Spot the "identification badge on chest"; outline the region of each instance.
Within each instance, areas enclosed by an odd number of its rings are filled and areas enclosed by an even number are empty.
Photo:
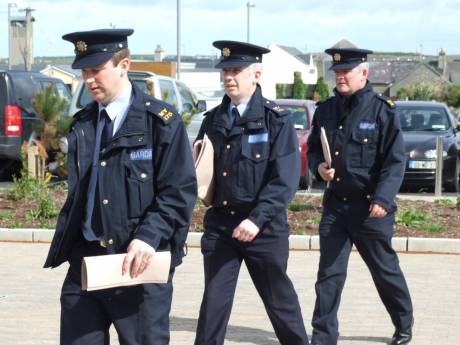
[[[139,149],[141,150],[132,151],[130,154],[130,160],[133,161],[145,161],[152,160],[152,149]]]

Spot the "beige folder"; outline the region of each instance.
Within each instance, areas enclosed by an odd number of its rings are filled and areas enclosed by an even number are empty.
[[[321,127],[320,130],[320,137],[322,146],[323,154],[325,161],[328,165],[329,168],[331,168],[332,160],[330,149],[327,138],[326,133],[324,127]]]
[[[212,203],[214,191],[214,173],[213,168],[214,152],[212,143],[205,133],[203,140],[197,140],[193,147],[193,157],[195,162],[195,166],[197,178],[198,190],[198,198],[202,201],[205,206],[210,206]]]
[[[83,259],[81,272],[82,276],[82,290],[90,291],[116,287],[135,285],[147,283],[167,283],[169,274],[171,261],[171,254],[168,250],[163,252],[156,252],[146,270],[136,278],[131,278],[128,272],[122,276],[122,265],[126,254],[116,254],[84,257]]]

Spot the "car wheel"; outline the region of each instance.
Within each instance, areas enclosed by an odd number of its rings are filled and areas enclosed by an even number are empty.
[[[299,186],[299,188],[303,190],[310,191],[313,183],[311,173],[307,170],[305,174],[305,175],[300,177]]]
[[[457,158],[453,179],[451,182],[446,183],[446,191],[448,192],[459,193],[460,191],[460,158]]]

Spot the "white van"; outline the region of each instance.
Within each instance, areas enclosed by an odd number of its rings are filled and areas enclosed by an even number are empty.
[[[150,72],[136,71],[129,71],[128,74],[131,81],[142,91],[156,98],[164,101],[174,106],[181,115],[193,115],[206,110],[206,102],[203,100],[198,100],[193,91],[180,81],[172,78],[155,74]],[[69,114],[72,116],[93,100],[83,81],[80,82],[72,99],[69,111]]]

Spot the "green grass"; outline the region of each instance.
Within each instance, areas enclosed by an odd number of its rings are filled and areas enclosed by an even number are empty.
[[[436,205],[440,205],[453,206],[455,204],[452,200],[448,199],[438,199],[434,201],[435,206]]]
[[[445,230],[442,228],[444,227],[440,224],[434,223],[425,223],[423,224],[422,225],[422,229],[428,232],[433,233],[439,233]]]
[[[424,223],[426,222],[428,218],[426,214],[418,211],[412,210],[408,211],[402,212],[397,212],[396,219],[396,223],[401,224],[407,226],[412,226],[419,227]]]
[[[314,205],[310,204],[290,204],[288,207],[289,210],[293,212],[296,212],[308,210],[312,210],[315,208]]]
[[[1,212],[0,213],[0,220],[12,220],[14,218],[14,214],[10,211],[3,211]]]

